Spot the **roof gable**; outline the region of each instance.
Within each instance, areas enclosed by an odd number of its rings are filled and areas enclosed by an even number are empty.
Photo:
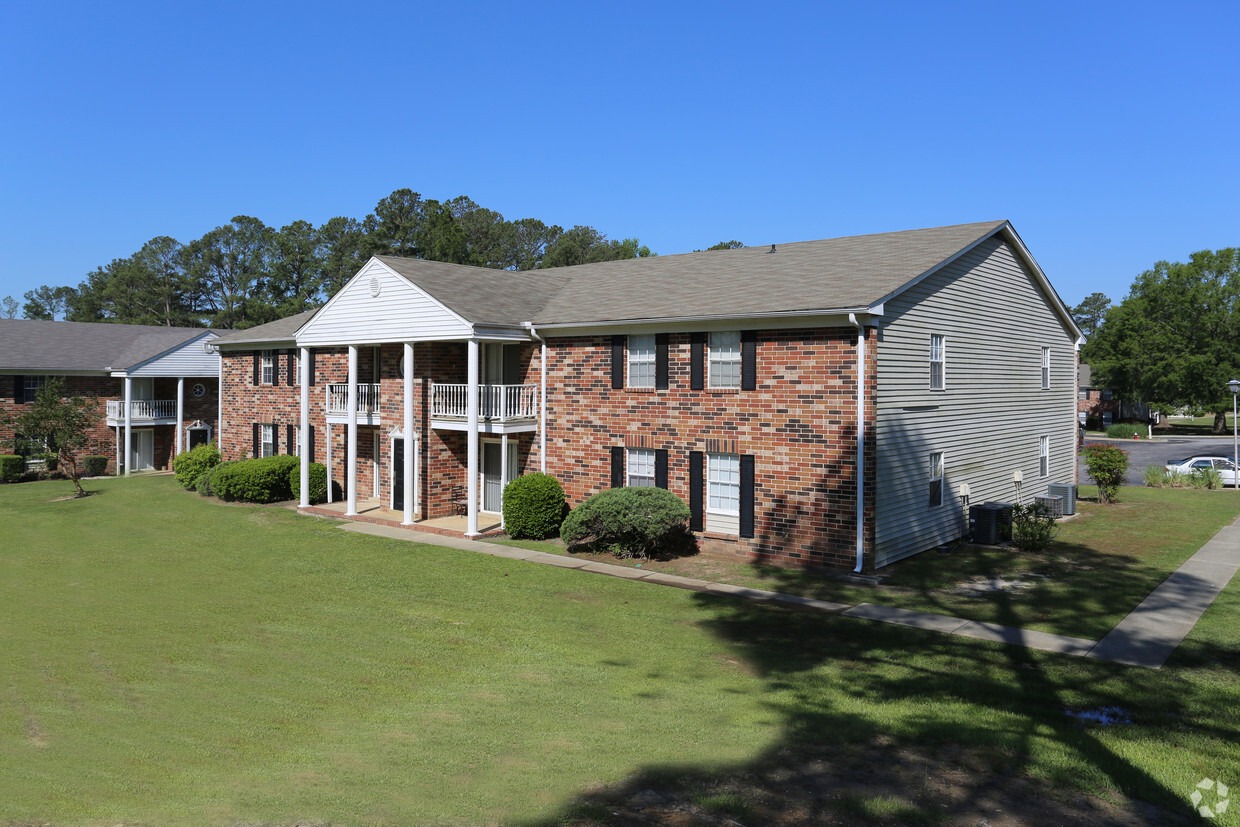
[[[206,329],[117,324],[0,319],[0,371],[15,372],[21,371],[49,373],[103,373],[113,371],[123,371],[175,349],[208,333]]]

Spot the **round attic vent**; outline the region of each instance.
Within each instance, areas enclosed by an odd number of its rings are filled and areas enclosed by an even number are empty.
[[[382,287],[381,282],[377,276],[372,276],[369,282],[369,292],[372,297],[377,297],[380,295]]]

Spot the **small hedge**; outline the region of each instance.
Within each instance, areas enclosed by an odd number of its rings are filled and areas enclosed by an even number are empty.
[[[692,538],[688,530],[690,509],[678,496],[664,489],[649,487],[626,487],[606,490],[593,495],[571,512],[561,528],[561,537],[571,551],[606,551],[622,558],[638,557],[643,558],[666,556],[680,552]]]
[[[216,475],[220,473],[227,467],[235,464],[235,461],[222,461],[199,476],[194,487],[197,493],[204,496],[211,496],[215,495],[215,491],[213,487],[213,482]]]
[[[94,477],[105,476],[109,457],[97,455],[91,455],[83,458],[83,475],[89,477]]]
[[[300,460],[294,456],[273,456],[235,462],[211,477],[210,486],[213,493],[226,501],[265,503],[285,501],[292,499],[289,477],[291,470],[298,466]]]
[[[327,471],[325,465],[320,463],[310,463],[308,471],[309,479],[309,504],[316,504],[326,502],[327,498]],[[290,488],[292,499],[300,501],[300,464],[292,468],[289,475]],[[339,485],[333,482],[334,492],[339,489]]]
[[[196,482],[202,474],[219,464],[222,459],[218,449],[212,442],[194,448],[177,456],[173,460],[173,468],[177,482],[186,489],[196,489]]]
[[[541,473],[531,473],[513,479],[505,486],[503,494],[503,515],[506,532],[514,539],[534,539],[539,540],[557,536],[567,511],[566,496],[563,487],[554,476]]]
[[[0,481],[11,483],[15,483],[19,481],[24,471],[24,457],[16,455],[0,455]]]
[[[1136,423],[1126,422],[1121,423],[1115,423],[1107,427],[1106,432],[1107,437],[1113,439],[1121,439],[1130,440],[1134,438],[1134,434],[1143,439],[1148,432],[1144,426]]]

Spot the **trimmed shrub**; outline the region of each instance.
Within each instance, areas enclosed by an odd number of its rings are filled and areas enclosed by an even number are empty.
[[[105,475],[108,463],[108,456],[91,455],[83,458],[83,475],[89,477],[96,477]]]
[[[1135,434],[1143,438],[1146,432],[1144,427],[1139,424],[1128,422],[1123,423],[1115,423],[1106,428],[1106,437],[1113,439],[1124,439],[1129,440],[1133,439]]]
[[[213,493],[226,501],[265,503],[278,502],[293,499],[289,481],[289,472],[299,464],[298,458],[291,456],[273,456],[235,462],[219,473],[213,476],[210,485]]]
[[[195,489],[199,495],[208,496],[217,495],[213,486],[213,482],[217,474],[227,467],[233,465],[236,461],[222,461],[203,473],[199,475],[195,485]]]
[[[554,476],[536,472],[517,477],[505,486],[503,494],[503,513],[505,528],[510,537],[517,539],[534,539],[539,540],[557,536],[567,511],[566,497],[563,487]]]
[[[177,456],[173,460],[173,468],[177,482],[186,489],[195,489],[198,478],[204,473],[220,463],[221,457],[218,449],[212,442],[194,448]]]
[[[1058,531],[1055,520],[1049,508],[1039,503],[1026,506],[1019,504],[1012,507],[1012,544],[1021,551],[1038,552],[1043,550],[1051,543]]]
[[[309,501],[311,505],[326,502],[327,498],[327,471],[325,465],[320,463],[309,463]],[[289,476],[289,480],[291,495],[291,499],[300,501],[300,468],[298,464],[291,469]],[[339,486],[333,482],[335,489]]]
[[[1100,503],[1116,503],[1118,491],[1125,480],[1129,462],[1129,454],[1124,450],[1112,445],[1090,445],[1083,451],[1088,475],[1097,483]]]
[[[19,481],[24,471],[24,457],[16,455],[0,455],[0,481],[11,483],[15,483]]]
[[[590,497],[570,513],[561,529],[561,536],[571,551],[607,551],[621,558],[663,556],[679,552],[684,543],[693,539],[687,528],[691,510],[678,496],[664,489],[649,487],[625,487],[605,490]]]

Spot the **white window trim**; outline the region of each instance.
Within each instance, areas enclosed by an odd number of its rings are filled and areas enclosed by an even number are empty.
[[[928,479],[928,486],[931,492],[934,490],[934,483],[938,481],[938,501],[930,503],[929,507],[941,507],[944,501],[943,492],[943,484],[945,464],[945,452],[940,451],[938,452],[930,452],[929,456]]]
[[[1039,468],[1041,477],[1045,477],[1049,476],[1050,457],[1049,436],[1040,436],[1039,449]]]
[[[657,343],[654,334],[631,334],[627,337],[626,348],[626,387],[654,389],[656,382]],[[641,366],[644,372],[648,365],[649,375],[648,382],[634,379],[634,366]],[[633,340],[641,340],[642,344],[638,346]],[[644,344],[648,341],[649,345]]]
[[[273,385],[276,383],[275,356],[275,351],[271,350],[262,350],[260,356],[260,385]]]
[[[656,454],[653,449],[633,448],[626,448],[625,485],[631,487],[655,487],[656,467]],[[645,473],[648,468],[649,474]],[[640,481],[635,483],[634,479]]]
[[[1043,390],[1050,390],[1050,367],[1051,361],[1050,357],[1051,351],[1050,347],[1042,347],[1041,366],[1041,386]]]
[[[706,453],[706,495],[705,510],[709,513],[738,517],[740,513],[740,455],[724,453]],[[735,509],[712,507],[712,487],[724,487],[735,492],[735,497],[726,497],[730,500],[734,499],[737,505]],[[713,472],[719,471],[719,464],[722,459],[734,464],[735,481],[716,479]],[[728,468],[729,473],[734,469]]]
[[[930,339],[929,370],[929,389],[939,391],[946,389],[946,334],[931,334]],[[936,386],[935,366],[938,366],[938,383]],[[936,357],[935,339],[938,339],[938,352]]]
[[[740,330],[711,332],[708,336],[706,365],[707,381],[707,388],[739,389],[741,384],[742,345],[740,339]],[[728,366],[730,374],[735,365],[735,382],[721,383],[716,375],[716,364],[720,367]],[[729,340],[725,351],[722,344],[715,345],[716,338],[722,339],[725,335]],[[735,336],[734,350],[731,340]]]
[[[276,437],[274,424],[264,424],[260,423],[260,457],[267,457],[275,455],[275,441]]]

